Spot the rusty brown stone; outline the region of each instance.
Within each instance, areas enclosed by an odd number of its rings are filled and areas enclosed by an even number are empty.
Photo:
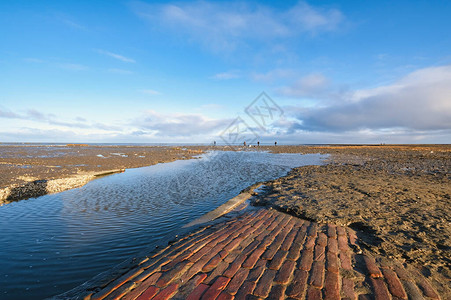
[[[347,278],[342,278],[342,290],[344,298],[351,299],[349,300],[354,300],[357,298],[355,293],[354,290],[354,283],[351,279]]]
[[[277,284],[272,287],[268,297],[268,299],[281,300],[285,299],[284,293],[285,293],[286,286]]]
[[[243,262],[242,267],[250,269],[254,267],[255,264],[265,250],[260,248],[257,248],[249,255],[247,259]]]
[[[267,269],[263,274],[257,284],[254,291],[253,292],[254,295],[265,298],[268,297],[269,293],[271,289],[274,278],[276,274],[276,271]]]
[[[251,281],[245,281],[241,287],[239,289],[235,296],[235,299],[239,300],[243,300],[247,299],[249,295],[251,295],[254,289],[255,289],[256,283]]]
[[[188,296],[186,299],[187,300],[197,300],[201,299],[202,296],[205,292],[210,286],[205,284],[201,284],[195,288]]]
[[[338,273],[337,273],[326,271],[325,280],[324,286],[325,286],[324,298],[328,300],[340,300],[339,280],[339,276]]]
[[[390,269],[388,269],[384,268],[382,271],[386,281],[387,281],[388,286],[389,290],[392,295],[401,299],[407,299],[407,296],[403,287],[398,277],[395,272]]]
[[[293,261],[286,260],[282,265],[280,269],[275,278],[275,282],[281,284],[286,284],[288,283],[292,273],[293,273],[295,266],[296,263]]]
[[[390,295],[386,285],[382,278],[370,278],[370,281],[372,286],[374,290],[374,296],[375,300],[381,300],[390,299]]]
[[[157,295],[152,298],[154,300],[166,300],[170,298],[176,293],[178,288],[178,284],[174,283],[172,283],[164,289],[161,290]]]
[[[296,299],[303,299],[305,293],[307,282],[308,277],[309,275],[307,271],[300,270],[296,270],[294,273],[293,279],[289,285],[287,289],[286,294],[287,296],[292,297]]]
[[[310,284],[315,287],[320,289],[323,287],[324,275],[325,268],[324,267],[324,261],[316,261],[313,263],[311,275],[309,282],[309,284]]]
[[[158,292],[159,290],[158,288],[154,286],[151,286],[145,290],[140,296],[135,299],[138,300],[145,300],[153,298]]]
[[[308,271],[312,268],[311,267],[313,260],[313,252],[308,250],[303,250],[301,254],[301,260],[300,260],[298,268],[303,270]]]
[[[214,299],[222,292],[229,282],[230,280],[230,278],[224,277],[220,276],[222,277],[218,277],[216,280],[203,295],[201,299]]]
[[[239,269],[228,285],[225,291],[230,294],[233,295],[235,295],[236,294],[238,290],[249,275],[249,270],[247,269]]]
[[[378,278],[382,277],[382,274],[380,270],[377,266],[375,262],[374,258],[368,255],[363,255],[363,258],[369,275],[373,278]]]

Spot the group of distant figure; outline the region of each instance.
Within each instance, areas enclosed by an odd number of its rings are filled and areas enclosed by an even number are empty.
[[[257,147],[261,146],[260,145],[260,143],[258,140],[257,142]],[[245,148],[247,144],[246,145],[246,141],[245,142],[244,140],[243,145]],[[275,141],[274,144],[274,146],[277,146],[277,141]],[[214,146],[216,146],[216,141],[213,142]],[[251,147],[251,145],[248,146]]]

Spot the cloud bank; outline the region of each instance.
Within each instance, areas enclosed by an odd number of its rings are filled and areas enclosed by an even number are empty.
[[[172,31],[197,42],[211,49],[219,51],[233,51],[239,46],[251,40],[264,40],[269,42],[275,40],[292,38],[304,34],[314,34],[333,31],[345,20],[343,13],[339,9],[315,7],[301,1],[286,10],[275,10],[269,6],[242,2],[232,2],[216,3],[204,1],[197,2],[172,4],[149,4],[142,2],[134,2],[132,9],[135,13],[149,22],[152,26]]]
[[[297,121],[291,126],[292,130],[327,132],[344,132],[366,130],[400,129],[423,132],[438,130],[451,130],[451,65],[447,66],[424,68],[411,73],[400,79],[392,84],[370,89],[357,90],[352,93],[348,93],[340,102],[334,101],[328,105],[309,108],[296,107],[295,117]],[[303,96],[303,92],[298,94],[293,92],[293,95]],[[309,89],[302,88],[298,91],[304,91]]]

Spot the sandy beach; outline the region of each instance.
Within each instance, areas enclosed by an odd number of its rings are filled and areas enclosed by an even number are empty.
[[[56,146],[29,145],[0,145],[0,205],[10,202],[62,191],[79,187],[94,179],[99,175],[117,172],[125,169],[142,167],[172,161],[192,158],[204,152],[198,147],[176,147],[156,146],[152,147],[138,146],[98,146],[75,144]]]
[[[450,295],[451,257],[451,230],[449,208],[451,204],[451,145],[403,145],[341,146],[286,146],[250,148],[245,150],[269,151],[275,153],[317,153],[330,154],[327,165],[319,166],[307,166],[293,169],[287,176],[265,183],[265,188],[254,197],[253,204],[259,206],[268,206],[306,220],[322,224],[327,223],[350,227],[355,230],[365,250],[377,255],[398,260],[417,267],[425,277],[429,279],[442,296]],[[1,171],[0,185],[4,190],[13,187],[42,184],[55,186],[53,192],[80,186],[94,178],[94,174],[111,170],[140,167],[157,163],[191,158],[211,148],[207,147],[137,147],[115,146],[71,146],[47,148],[28,146],[0,146],[0,165]],[[227,148],[217,147],[217,151]]]
[[[307,166],[294,169],[287,176],[268,183],[265,192],[260,194],[254,203],[258,205],[268,205],[301,218],[322,223],[329,222],[350,227],[356,230],[368,250],[387,257],[401,260],[417,266],[425,276],[432,280],[444,295],[450,293],[451,268],[451,218],[450,214],[451,200],[451,146],[441,145],[386,146],[341,146],[307,147],[285,146],[267,148],[273,152],[306,153],[314,153],[318,152],[331,154],[330,164],[323,166]]]

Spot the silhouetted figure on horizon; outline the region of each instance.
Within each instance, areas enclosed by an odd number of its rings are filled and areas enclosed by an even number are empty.
[[[258,140],[257,144],[258,148],[260,146],[260,142]]]
[[[277,146],[277,141],[275,141],[275,146]]]
[[[245,140],[243,144],[244,146],[245,147],[246,147],[246,143]]]

